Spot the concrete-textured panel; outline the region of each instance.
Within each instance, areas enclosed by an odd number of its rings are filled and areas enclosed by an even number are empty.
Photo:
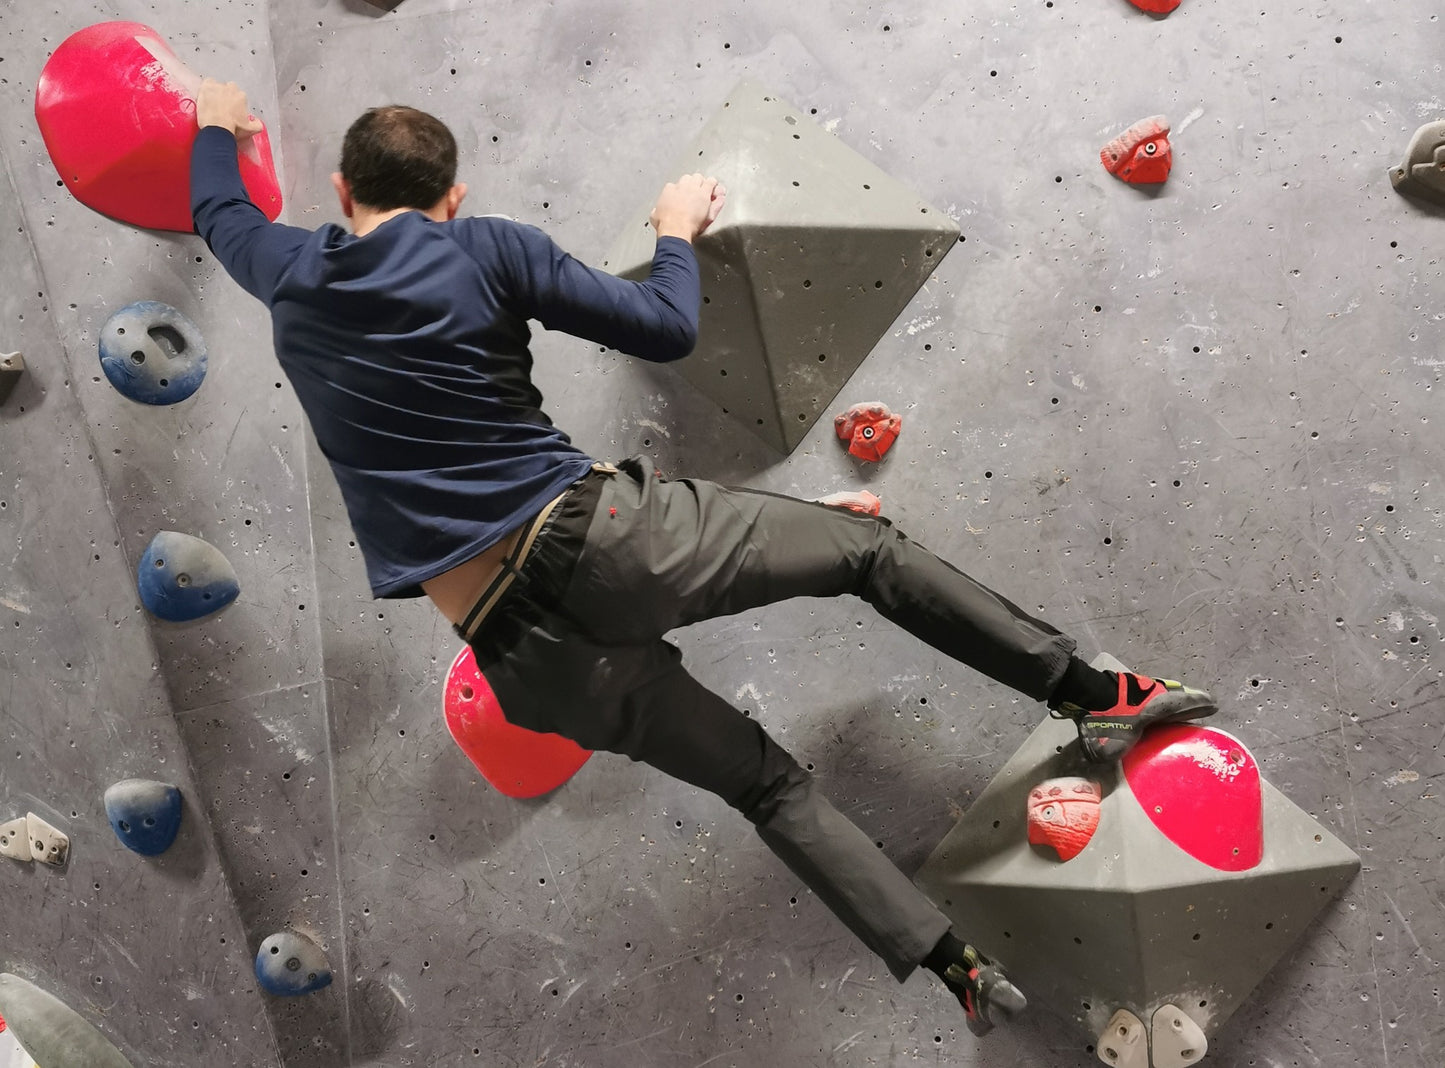
[[[240,924],[206,822],[193,803],[175,845],[164,858],[144,859],[122,848],[107,823],[102,794],[115,781],[136,775],[164,775],[194,799],[194,787],[162,678],[78,403],[13,189],[0,180],[0,256],[11,284],[0,290],[0,332],[31,355],[28,372],[0,418],[0,537],[5,563],[0,569],[0,823],[32,810],[68,835],[72,845],[64,868],[4,861],[0,873],[0,970],[19,975],[53,993],[98,1026],[138,1065],[184,1068],[213,1059],[261,1066],[278,1064],[269,1025],[256,999]]]
[[[328,953],[338,982],[303,998],[264,997],[263,1004],[273,1023],[283,1058],[288,1065],[331,1065],[349,1060],[343,944],[338,924],[340,893],[337,869],[328,727],[322,714],[320,686],[284,689],[177,716],[178,726],[194,767],[200,805],[211,823],[246,934],[250,962],[265,939],[288,928],[303,933]]]
[[[275,114],[265,13],[252,3],[200,7],[177,1],[163,4],[70,5],[61,10],[12,10],[4,16],[6,78],[0,85],[1,138],[40,263],[64,361],[80,402],[127,558],[136,562],[158,530],[177,530],[211,541],[233,560],[244,594],[227,612],[200,624],[157,625],[157,649],[177,708],[189,708],[318,678],[321,668],[305,606],[314,596],[305,503],[304,447],[299,412],[271,357],[269,324],[264,307],[223,278],[203,243],[192,236],[138,230],[96,214],[76,201],[57,179],[36,127],[33,111],[36,80],[52,48],[72,32],[94,22],[118,18],[151,24],[195,70],[247,82],[258,113]],[[186,401],[162,410],[125,399],[106,380],[99,362],[100,333],[113,312],[138,300],[157,300],[177,308],[200,328],[211,358],[204,387]]]
[[[899,987],[716,800],[603,755],[551,798],[519,804],[491,793],[446,736],[437,705],[456,640],[427,604],[371,603],[330,477],[307,451],[299,413],[272,360],[263,309],[219,276],[194,239],[131,235],[62,199],[33,128],[28,95],[47,49],[84,22],[122,16],[155,24],[193,67],[245,83],[279,147],[291,223],[338,218],[328,181],[345,127],[363,106],[398,101],[433,110],[457,129],[470,208],[537,223],[592,263],[729,89],[745,76],[767,85],[960,224],[963,239],[846,385],[839,400],[880,399],[905,416],[905,429],[883,465],[861,468],[820,422],[783,463],[660,370],[539,332],[537,378],[553,416],[596,456],[653,453],[661,467],[810,496],[867,484],[901,528],[1096,648],[1212,688],[1269,780],[1362,855],[1366,870],[1212,1041],[1209,1063],[1439,1068],[1445,1040],[1433,994],[1441,941],[1439,691],[1440,428],[1433,407],[1441,316],[1440,209],[1400,198],[1387,179],[1417,126],[1436,118],[1440,17],[1425,4],[1286,3],[1263,10],[1188,1],[1163,20],[1122,3],[925,5],[889,10],[835,2],[774,7],[728,0],[705,9],[565,0],[550,5],[407,0],[388,12],[362,0],[125,4],[8,8],[0,14],[0,136],[44,269],[0,351],[24,350],[30,369],[0,416],[44,414],[47,480],[14,484],[7,450],[0,496],[25,509],[25,597],[2,609],[0,653],[34,676],[17,693],[36,701],[51,687],[107,725],[82,737],[46,732],[42,754],[100,769],[113,738],[140,740],[86,693],[104,669],[130,700],[244,717],[233,743],[254,765],[211,772],[241,804],[320,811],[271,781],[286,754],[255,735],[253,698],[302,687],[309,701],[275,698],[309,739],[330,719],[339,862],[324,893],[346,936],[324,1010],[280,1024],[286,1063],[371,1064],[1097,1064],[1071,1034],[1039,1012],[976,1042],[952,999],[926,974]],[[699,626],[678,636],[692,670],[817,766],[831,797],[906,866],[917,866],[1037,722],[1041,710],[907,639],[859,606],[801,602]],[[198,319],[213,353],[206,386],[162,423],[120,409],[91,352],[112,310],[142,296],[167,301]],[[236,562],[246,594],[208,629],[152,629],[159,653],[135,655],[145,631],[124,573],[162,527],[206,537]],[[1098,146],[1129,121],[1161,112],[1172,121],[1176,167],[1156,193],[1126,187],[1099,167]],[[222,852],[291,876],[323,823]],[[172,1063],[268,1064],[242,1037]],[[266,1012],[255,1001],[197,1031],[247,1035]],[[309,888],[278,886],[253,913],[317,906]],[[57,388],[69,376],[81,408],[51,419]],[[85,468],[92,490],[42,494]],[[0,923],[40,923],[36,898]],[[161,1023],[124,1036],[148,1053]],[[168,973],[143,953],[137,971]],[[92,673],[69,683],[65,660]]]

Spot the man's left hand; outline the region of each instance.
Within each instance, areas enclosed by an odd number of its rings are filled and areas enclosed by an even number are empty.
[[[198,127],[217,126],[227,129],[236,137],[250,136],[263,130],[263,125],[248,109],[246,95],[235,82],[222,82],[206,77],[202,82],[196,98],[196,115]]]

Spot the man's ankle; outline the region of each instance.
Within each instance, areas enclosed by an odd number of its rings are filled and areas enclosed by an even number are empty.
[[[1118,700],[1118,678],[1114,672],[1098,670],[1076,656],[1071,656],[1064,674],[1047,704],[1050,709],[1057,710],[1066,704],[1088,711],[1101,711],[1112,707]]]

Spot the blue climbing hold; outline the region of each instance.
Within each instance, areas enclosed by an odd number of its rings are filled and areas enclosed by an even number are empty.
[[[204,540],[175,531],[162,531],[155,536],[146,550],[138,567],[138,587],[143,604],[152,614],[167,621],[184,622],[201,618],[228,606],[239,594],[239,583],[235,572],[223,553]]]
[[[163,853],[173,844],[179,829],[183,810],[180,790],[173,785],[151,780],[129,779],[114,784],[107,789],[104,796],[105,810],[111,825],[122,844],[133,851],[149,857]]]
[[[207,351],[200,331],[188,318],[171,306],[155,301],[142,301],[125,306],[111,316],[102,329],[99,346],[102,369],[115,388],[131,400],[152,405],[171,405],[186,399],[200,387],[207,370]]]
[[[325,953],[311,940],[295,932],[287,931],[269,936],[261,945],[255,961],[255,974],[265,992],[280,996],[298,996],[308,994],[328,986],[332,980],[332,975]]]

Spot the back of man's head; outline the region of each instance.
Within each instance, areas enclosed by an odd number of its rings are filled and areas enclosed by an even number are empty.
[[[353,123],[344,137],[340,169],[355,202],[380,212],[407,207],[424,211],[436,205],[454,184],[457,165],[457,142],[445,124],[429,114],[408,106],[390,105],[369,110]]]

